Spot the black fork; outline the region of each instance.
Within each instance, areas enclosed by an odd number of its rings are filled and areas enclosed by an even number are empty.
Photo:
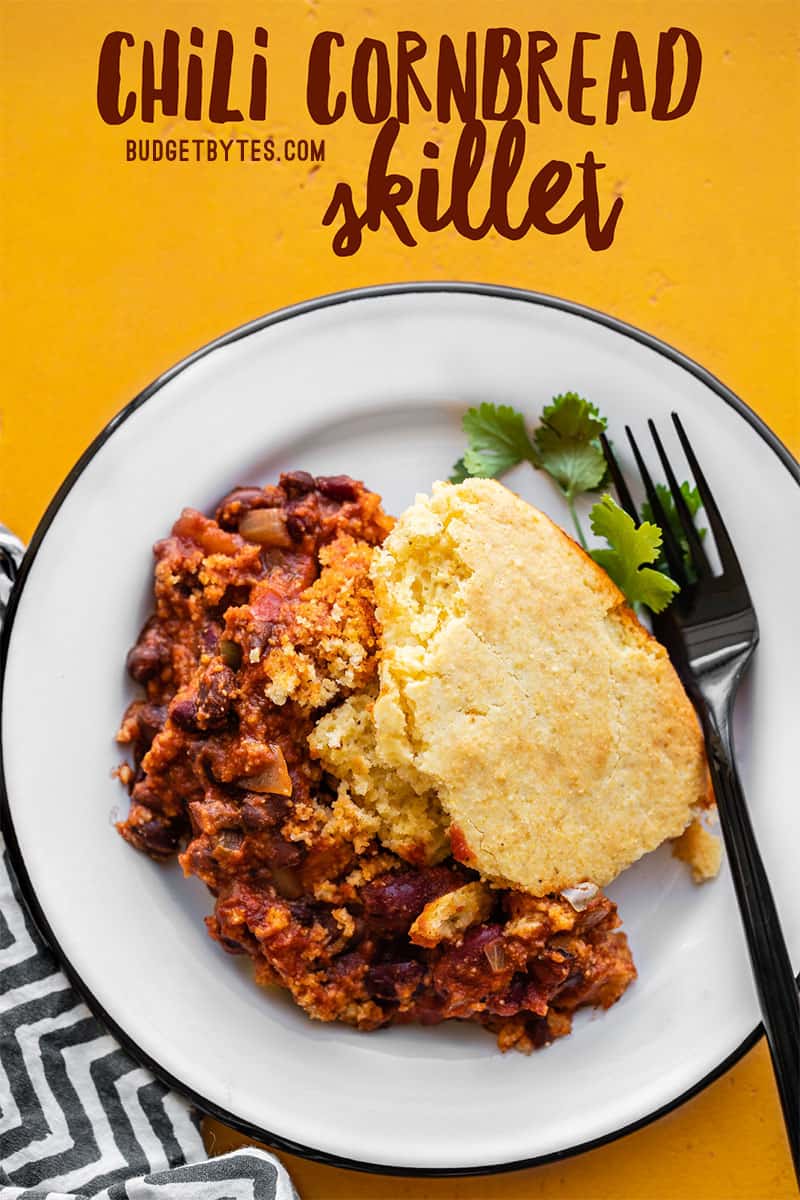
[[[734,697],[758,641],[758,623],[740,564],[716,503],[677,414],[672,419],[698,490],[718,551],[723,572],[715,575],[654,423],[647,421],[689,550],[690,572],[643,458],[628,426],[626,431],[654,519],[662,528],[664,553],[670,573],[682,589],[665,612],[653,618],[653,632],[665,646],[697,710],[702,725],[726,849],[741,914],[796,1173],[800,1183],[800,1002],[776,907],[755,838],[735,763],[731,722]],[[601,437],[605,458],[621,504],[638,525],[640,518],[608,441]]]

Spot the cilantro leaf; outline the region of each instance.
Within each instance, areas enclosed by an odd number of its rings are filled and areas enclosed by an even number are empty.
[[[594,405],[572,391],[557,396],[543,411],[540,425],[533,436],[539,459],[539,465],[556,481],[570,504],[578,494],[596,488],[604,482],[607,469],[601,446],[597,440],[608,424]]]
[[[469,472],[467,471],[463,456],[457,460],[452,469],[449,478],[450,483],[457,484],[462,482],[469,477]]]
[[[694,580],[696,577],[687,540],[683,530],[671,492],[665,484],[656,483],[656,490],[669,525],[681,549],[685,569],[690,580]],[[696,487],[692,487],[687,480],[680,484],[681,492],[686,502],[690,515],[694,517],[703,503]],[[642,506],[643,519],[656,522],[649,502],[645,501]],[[666,558],[662,549],[658,561],[659,569],[667,569]],[[706,534],[707,530],[705,528],[697,530],[701,540]]]
[[[522,414],[509,405],[500,405],[484,402],[480,406],[471,408],[465,413],[462,423],[468,438],[468,447],[462,459],[454,466],[451,481],[458,482],[469,476],[497,477],[524,460],[535,462],[535,451],[527,432]]]
[[[607,425],[607,419],[600,414],[596,406],[574,392],[567,392],[554,397],[552,403],[543,409],[541,420],[554,429],[563,437],[586,441],[596,438],[604,431]]]
[[[657,562],[662,542],[661,528],[645,520],[637,527],[632,519],[607,493],[593,507],[590,514],[591,527],[595,534],[608,540],[609,548],[592,551],[592,558],[604,568],[631,604],[643,603],[656,613],[663,611],[680,589],[677,583],[668,576],[646,565]]]

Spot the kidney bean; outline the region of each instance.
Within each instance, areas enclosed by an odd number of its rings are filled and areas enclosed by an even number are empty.
[[[244,828],[251,832],[261,832],[265,830],[277,828],[285,821],[289,807],[287,798],[275,795],[247,792],[242,804],[241,817]]]
[[[149,746],[166,721],[167,711],[166,706],[143,704],[136,714],[136,718],[142,742]]]
[[[485,949],[502,941],[502,927],[498,924],[488,923],[473,927],[466,932],[461,943],[450,948],[442,954],[435,966],[435,978],[437,989],[444,994],[465,991],[480,994],[506,990],[514,966],[509,962],[504,971],[492,971]]]
[[[466,932],[461,944],[449,951],[448,957],[452,965],[467,964],[478,962],[482,965],[488,962],[485,952],[486,948],[502,938],[502,925],[494,923],[487,923],[473,927]]]
[[[307,531],[307,523],[301,514],[295,513],[290,513],[287,517],[287,521],[286,525],[288,533],[293,542],[298,543],[302,541]]]
[[[221,664],[213,663],[205,672],[198,687],[196,707],[196,720],[201,729],[218,728],[226,722],[231,706],[236,684],[234,672],[230,667]]]
[[[180,838],[179,829],[167,822],[156,818],[137,825],[127,826],[127,836],[137,847],[149,855],[156,858],[163,858],[172,856],[179,848]]]
[[[282,498],[280,491],[272,486],[264,489],[252,486],[239,486],[227,494],[219,503],[215,515],[218,524],[229,531],[236,531],[243,515],[252,510],[277,507],[281,504]]]
[[[305,849],[301,843],[291,842],[278,835],[270,838],[265,856],[269,864],[277,868],[296,867],[301,864],[305,856]]]
[[[143,684],[160,674],[163,669],[170,664],[171,658],[169,646],[164,638],[155,627],[149,626],[144,629],[139,639],[129,652],[126,665],[129,674],[138,683]]]
[[[215,662],[209,666],[198,684],[197,692],[174,699],[169,707],[169,715],[176,726],[186,732],[196,733],[217,729],[225,725],[230,712],[236,684],[235,673],[221,662]]]
[[[173,700],[169,709],[169,715],[174,724],[180,729],[186,732],[199,732],[197,721],[197,702],[196,695]]]
[[[424,976],[424,969],[420,963],[413,961],[406,962],[393,962],[378,964],[369,969],[366,978],[366,987],[371,996],[385,1000],[407,999],[411,997]]]
[[[361,891],[360,896],[368,915],[388,931],[406,931],[428,902],[461,886],[464,881],[462,876],[445,867],[433,867],[422,870],[395,873],[382,876],[366,885]]]
[[[359,947],[358,949],[346,952],[336,957],[331,965],[329,973],[332,979],[346,979],[361,973],[367,962],[363,952],[363,948]]]
[[[338,502],[355,501],[358,495],[358,484],[348,476],[342,475],[317,477],[316,482],[317,490],[325,497]]]
[[[280,479],[280,484],[287,496],[291,498],[313,492],[316,488],[314,477],[307,472],[299,470],[281,474]]]

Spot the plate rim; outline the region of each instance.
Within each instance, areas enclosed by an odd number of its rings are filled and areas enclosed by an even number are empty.
[[[522,288],[468,281],[421,281],[382,284],[341,290],[286,306],[243,324],[206,343],[163,372],[118,411],[101,430],[73,466],[51,500],[32,535],[13,586],[0,633],[0,713],[4,702],[7,657],[16,614],[25,584],[40,547],[61,506],[84,470],[121,424],[180,373],[210,353],[283,321],[346,303],[408,294],[459,294],[514,301],[562,311],[610,329],[655,351],[702,382],[758,432],[800,487],[800,464],[780,439],[747,404],[708,370],[669,344],[638,327],[582,303]],[[650,1124],[698,1094],[738,1062],[763,1035],[763,1024],[759,1024],[725,1059],[679,1096],[635,1121],[602,1136],[549,1154],[476,1167],[402,1167],[341,1156],[290,1140],[243,1119],[193,1090],[140,1048],[91,993],[58,942],[39,903],[16,836],[6,785],[2,739],[0,730],[0,825],[18,886],[38,928],[73,987],[134,1060],[148,1068],[154,1076],[192,1102],[202,1112],[258,1140],[265,1141],[279,1149],[325,1165],[383,1175],[417,1177],[463,1177],[505,1173],[564,1160],[613,1142]]]

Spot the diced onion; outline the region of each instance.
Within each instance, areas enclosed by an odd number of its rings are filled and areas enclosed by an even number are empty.
[[[252,509],[244,515],[239,524],[239,533],[246,539],[261,545],[288,548],[292,543],[286,527],[286,517],[281,509]]]
[[[226,829],[221,831],[218,841],[220,846],[226,850],[231,851],[237,851],[241,845],[243,840],[243,835],[239,830]]]
[[[255,775],[242,778],[237,783],[238,787],[261,794],[273,794],[287,797],[292,795],[292,782],[284,756],[279,746],[272,746],[273,760]]]
[[[561,895],[576,911],[580,912],[584,910],[598,894],[600,890],[598,886],[588,881],[576,885],[562,890]]]
[[[497,972],[502,971],[506,964],[506,958],[504,946],[501,941],[497,940],[488,944],[482,949],[485,955],[493,972]]]

